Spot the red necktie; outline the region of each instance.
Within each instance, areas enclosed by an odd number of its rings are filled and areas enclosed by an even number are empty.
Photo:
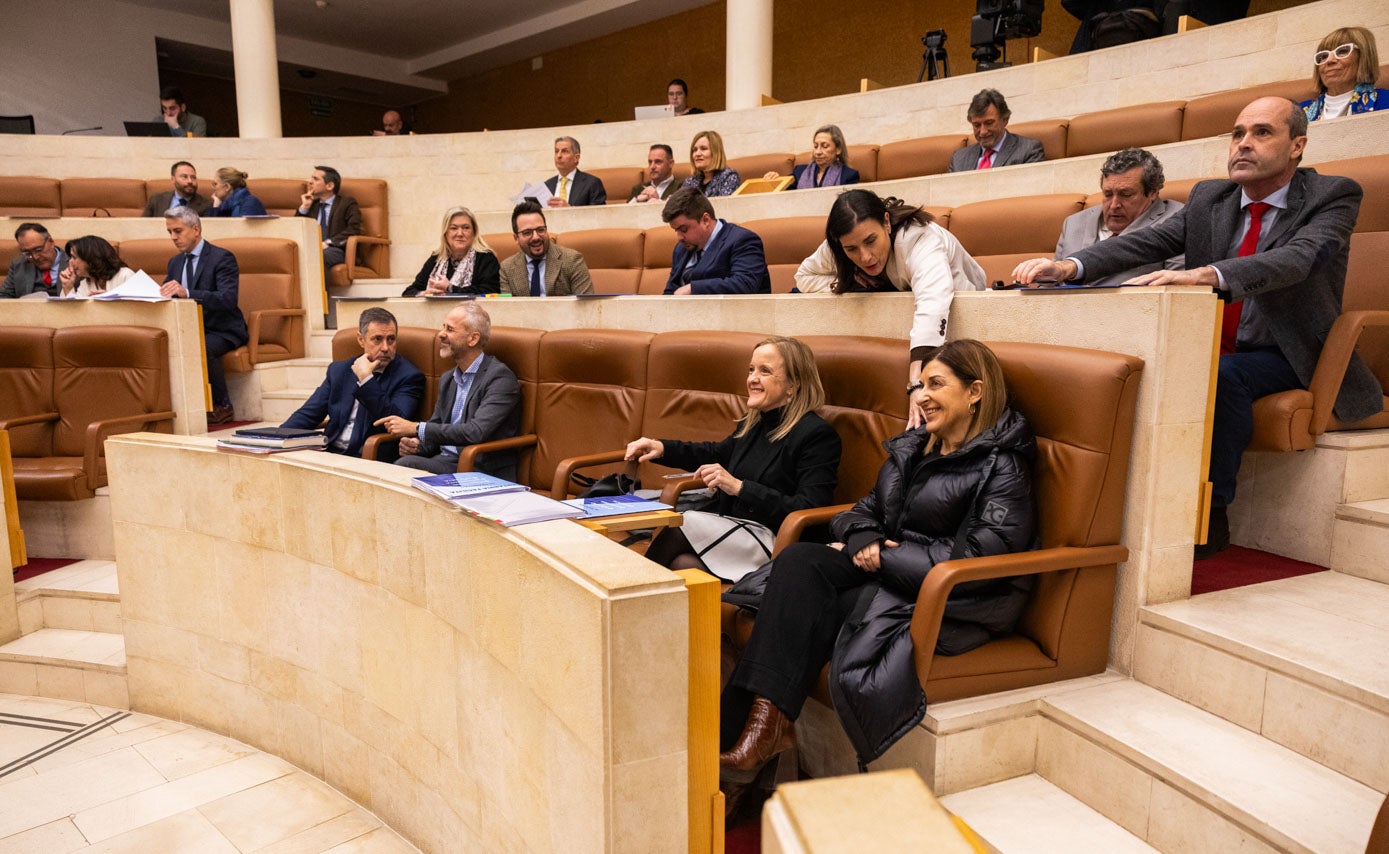
[[[982,157],[978,166],[978,169],[987,169],[991,168],[994,153],[993,149],[985,149]]]
[[[1262,217],[1271,206],[1267,203],[1255,202],[1247,206],[1250,216],[1250,226],[1238,248],[1237,257],[1245,257],[1255,254],[1262,227]],[[1235,353],[1237,332],[1242,311],[1242,301],[1228,303],[1225,307],[1222,319],[1222,328],[1220,354]]]
[[[51,267],[43,272],[43,281],[46,286],[52,286],[52,269]]]

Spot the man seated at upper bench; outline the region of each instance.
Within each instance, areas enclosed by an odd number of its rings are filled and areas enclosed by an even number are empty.
[[[1091,245],[1129,231],[1134,231],[1163,222],[1183,208],[1182,203],[1158,198],[1165,181],[1162,165],[1150,152],[1140,148],[1127,148],[1110,156],[1101,167],[1101,203],[1065,218],[1053,258],[1062,260]],[[1186,268],[1184,255],[1180,253],[1159,263],[1144,264],[1085,283],[1089,285],[1117,285],[1137,276],[1162,269],[1179,270]]]
[[[199,184],[195,167],[187,161],[178,161],[171,166],[171,189],[157,193],[150,197],[142,213],[146,217],[162,217],[167,210],[180,207],[189,207],[201,216],[206,214],[211,205],[211,200],[198,194]]]
[[[550,237],[543,209],[534,201],[524,201],[514,207],[511,218],[513,233],[520,251],[500,264],[500,293],[516,296],[566,296],[576,294],[590,294],[595,291],[583,254],[571,248],[559,246]]]
[[[347,238],[362,233],[362,217],[358,203],[353,197],[341,194],[341,175],[337,170],[326,166],[316,166],[312,172],[296,215],[316,219],[320,226],[321,243],[325,272],[335,265],[345,263]]]
[[[424,392],[425,382],[423,374],[396,351],[398,324],[393,314],[383,308],[368,308],[360,314],[357,339],[363,353],[330,364],[323,382],[303,405],[280,426],[316,430],[323,424],[327,451],[359,457],[367,436],[385,432],[374,424],[381,419],[393,415],[407,418],[414,415]],[[388,456],[379,454],[378,461],[393,462],[393,448]]]
[[[967,111],[967,119],[970,123],[975,143],[957,151],[951,157],[948,172],[957,172],[987,169],[1023,163],[1041,162],[1046,158],[1041,141],[1006,132],[1011,113],[1003,95],[995,89],[983,89],[974,96]]]
[[[673,194],[663,207],[662,218],[675,232],[679,240],[673,252],[671,272],[664,293],[677,295],[696,294],[733,294],[770,293],[770,279],[762,240],[756,233],[716,217],[712,203],[697,188],[685,187]]]

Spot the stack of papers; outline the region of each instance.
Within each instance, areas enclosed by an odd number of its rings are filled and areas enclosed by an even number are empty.
[[[162,301],[170,299],[161,295],[160,285],[153,280],[142,270],[137,270],[134,274],[118,287],[92,297],[97,300],[115,300]]]
[[[581,516],[584,510],[567,506],[563,503],[530,492],[526,486],[477,472],[462,472],[416,478],[411,482],[415,487],[448,501],[474,516],[504,526],[511,526]]]
[[[674,509],[670,505],[645,499],[633,494],[612,496],[570,499],[561,503],[581,510],[583,515],[578,518],[595,518]]]

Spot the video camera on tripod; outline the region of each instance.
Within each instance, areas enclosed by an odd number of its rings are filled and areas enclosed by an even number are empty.
[[[976,62],[976,70],[981,71],[1010,66],[1011,62],[1001,61],[1006,54],[1006,39],[1036,37],[1041,31],[1044,0],[977,0],[976,13],[971,20],[971,37],[972,57]]]

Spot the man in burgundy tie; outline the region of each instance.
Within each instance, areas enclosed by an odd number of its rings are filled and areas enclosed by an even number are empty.
[[[1226,507],[1233,501],[1240,460],[1252,437],[1254,401],[1269,394],[1309,386],[1325,338],[1340,312],[1350,243],[1363,193],[1359,185],[1348,178],[1321,175],[1298,165],[1307,142],[1307,121],[1301,109],[1284,98],[1255,99],[1237,118],[1230,143],[1227,180],[1203,181],[1192,189],[1187,206],[1165,222],[1095,244],[1064,260],[1036,259],[1018,264],[1013,277],[1026,284],[1045,279],[1085,281],[1185,251],[1187,270],[1160,270],[1129,280],[1134,285],[1196,285],[1213,289],[1241,311],[1232,326],[1234,351],[1220,355],[1209,476],[1214,488],[1208,544],[1197,548],[1197,560],[1216,554],[1230,543]],[[1332,410],[1342,422],[1357,422],[1383,410],[1382,392],[1375,377],[1358,357],[1352,355]]]
[[[24,222],[19,225],[15,232],[18,253],[11,262],[3,284],[0,288],[0,298],[17,298],[36,294],[59,295],[59,275],[67,267],[68,258],[57,245],[43,225],[31,222]]]
[[[995,89],[984,89],[974,96],[967,111],[967,117],[976,143],[953,153],[948,169],[949,173],[995,168],[1014,164],[1040,162],[1046,158],[1041,141],[1007,132],[1007,127],[1011,114],[1004,96]]]

